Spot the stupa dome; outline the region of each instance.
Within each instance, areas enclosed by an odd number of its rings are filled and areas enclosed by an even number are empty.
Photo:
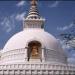
[[[22,49],[28,47],[28,43],[32,41],[38,41],[41,45],[42,47],[40,48],[45,49],[44,52],[44,60],[49,61],[51,61],[52,63],[55,62],[59,62],[59,63],[63,62],[61,63],[66,62],[63,50],[57,40],[57,39],[47,32],[42,29],[36,28],[33,29],[33,28],[29,29],[26,29],[16,34],[8,40],[8,41],[5,46],[3,50],[4,53],[8,52],[12,52],[13,49],[14,51],[18,49]],[[24,54],[24,55],[28,55],[26,54],[28,53]]]

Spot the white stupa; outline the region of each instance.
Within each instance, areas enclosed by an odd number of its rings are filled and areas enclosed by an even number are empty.
[[[67,63],[67,58],[60,44],[55,37],[50,34],[44,30],[44,25],[45,19],[44,19],[41,17],[40,16],[37,9],[37,1],[33,0],[31,1],[31,5],[30,10],[28,16],[24,19],[23,24],[23,30],[20,32],[16,34],[8,40],[8,41],[3,49],[3,50],[0,51],[0,75],[75,75],[75,65],[71,65]]]

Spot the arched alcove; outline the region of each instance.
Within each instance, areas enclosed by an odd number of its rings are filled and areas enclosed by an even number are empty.
[[[29,60],[30,59],[41,59],[42,55],[41,44],[40,42],[36,41],[32,41],[28,43],[28,62]]]

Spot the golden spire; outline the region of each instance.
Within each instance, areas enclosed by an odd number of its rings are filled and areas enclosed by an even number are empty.
[[[36,5],[37,4],[37,0],[32,0],[31,3],[31,5]]]

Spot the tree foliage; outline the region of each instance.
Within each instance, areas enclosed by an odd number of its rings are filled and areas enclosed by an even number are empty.
[[[75,49],[75,22],[74,24],[73,22],[74,26],[71,31],[70,29],[69,32],[66,33],[66,32],[60,34],[60,35],[63,41],[64,39],[67,46],[68,45]]]

